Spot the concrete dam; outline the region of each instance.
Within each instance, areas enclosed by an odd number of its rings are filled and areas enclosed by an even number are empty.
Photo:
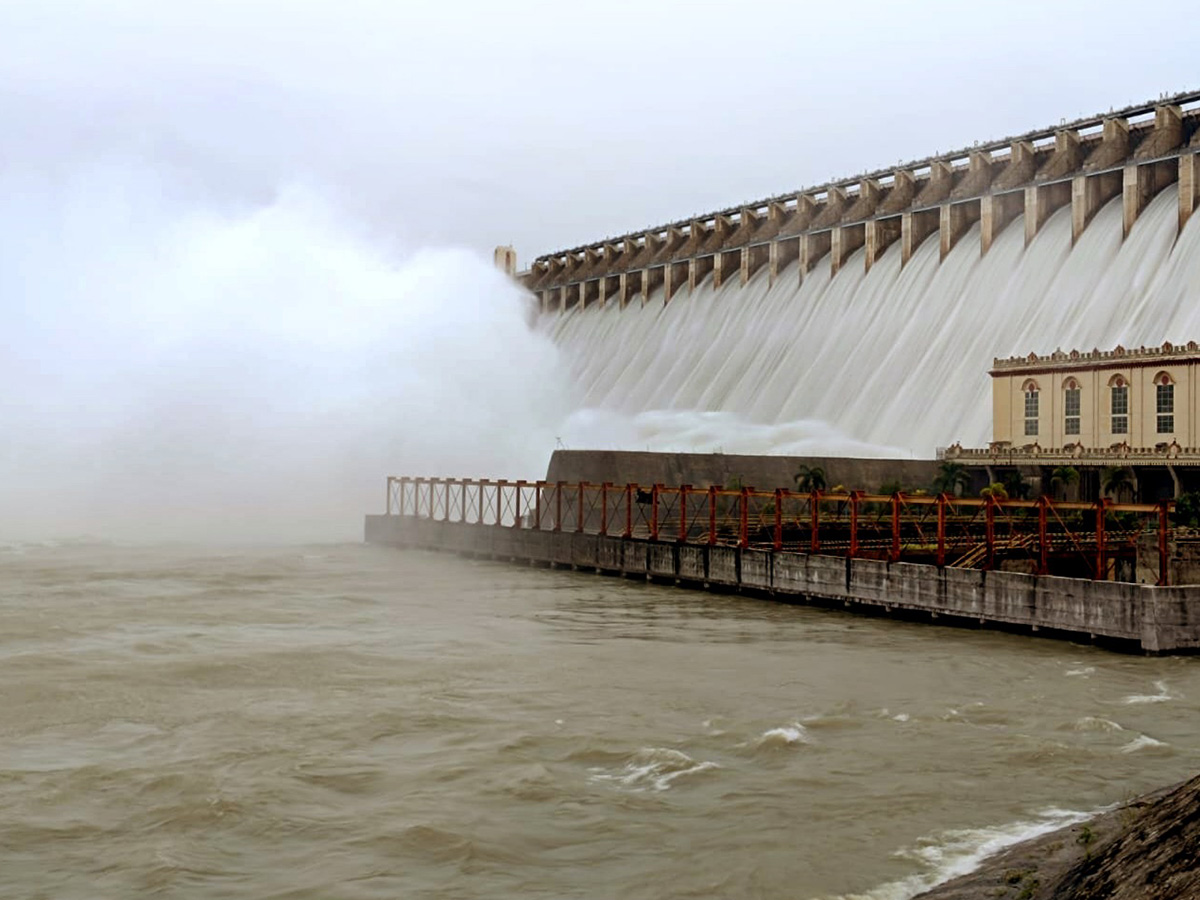
[[[987,371],[998,356],[1193,341],[1200,331],[1200,119],[1200,92],[1184,94],[745,204],[540,256],[519,273],[512,250],[498,250],[497,259],[536,297],[539,324],[561,349],[581,411],[596,419],[586,443],[598,449],[932,457],[946,445],[984,446],[990,438],[991,408]]]
[[[536,297],[536,323],[558,346],[593,438],[586,452],[556,452],[545,481],[389,477],[386,511],[364,521],[368,542],[454,552],[921,618],[1072,635],[1156,653],[1200,649],[1200,597],[1195,528],[1173,520],[1177,505],[1162,485],[1143,484],[1141,503],[1089,490],[1089,497],[1010,497],[990,484],[977,498],[954,486],[920,490],[936,479],[935,448],[951,459],[989,442],[993,409],[989,380],[1011,355],[1024,366],[1118,358],[1165,369],[1154,381],[1181,404],[1166,411],[1171,429],[1195,407],[1191,370],[1200,328],[1200,96],[1199,92],[1140,106],[540,257],[518,274],[513,248],[498,248],[496,261]],[[1179,431],[1187,446],[1163,442],[1160,462],[1180,482],[1173,466],[1200,460],[1189,430]],[[792,478],[801,461],[844,480],[832,486]],[[1024,434],[1040,434],[1036,389],[1025,395]],[[1125,444],[1088,450],[1132,466]],[[1085,376],[1071,368],[1064,391]]]

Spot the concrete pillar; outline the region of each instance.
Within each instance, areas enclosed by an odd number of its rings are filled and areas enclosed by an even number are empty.
[[[808,233],[801,236],[800,249],[800,271],[801,278],[811,272],[819,260],[831,251],[832,241],[831,232],[827,230],[814,233]]]
[[[1141,162],[1171,162],[1170,171],[1164,176],[1156,175],[1154,189],[1165,188],[1165,180],[1174,180],[1177,174],[1174,157],[1179,151],[1184,140],[1183,115],[1182,109],[1176,105],[1163,105],[1156,108],[1154,125],[1149,134],[1144,135],[1134,154],[1134,161]]]
[[[719,289],[723,284],[725,275],[723,265],[723,258],[724,254],[718,251],[713,255],[713,285],[714,289]]]
[[[1048,202],[1049,196],[1045,188],[1036,186],[1027,186],[1024,191],[1025,199],[1024,217],[1025,245],[1029,246],[1049,216]]]
[[[1012,220],[1021,213],[1024,205],[1024,195],[1020,191],[985,195],[981,200],[981,256],[987,253],[995,239]]]
[[[648,268],[642,271],[641,276],[641,282],[642,304],[643,306],[650,301],[652,294],[657,287],[665,284],[666,270],[666,266],[657,266],[652,268]]]
[[[1180,157],[1178,162],[1179,170],[1178,179],[1179,201],[1179,212],[1178,225],[1180,234],[1200,202],[1200,154],[1193,153]]]
[[[736,232],[737,227],[729,217],[721,215],[715,216],[714,229],[720,239],[718,249],[724,249],[730,238]]]
[[[815,199],[810,194],[802,194],[797,197],[797,206],[794,216],[793,227],[795,231],[800,232],[809,228],[816,217],[820,208]]]
[[[892,218],[871,220],[866,223],[865,232],[865,267],[868,272],[889,246],[901,237],[902,225],[902,217],[892,217]]]
[[[1024,222],[1026,247],[1032,242],[1050,216],[1060,208],[1070,205],[1072,200],[1072,184],[1068,181],[1025,187],[1024,192]]]
[[[1100,205],[1098,201],[1098,181],[1083,175],[1072,178],[1072,244],[1078,241]]]
[[[759,244],[742,248],[740,262],[741,285],[745,286],[753,275],[767,263],[770,253],[770,246]]]
[[[908,263],[919,246],[924,240],[938,230],[940,222],[940,214],[938,209],[911,212],[905,212],[901,217],[902,266]]]
[[[817,207],[819,211],[813,221],[811,227],[817,229],[823,229],[834,226],[840,223],[848,209],[848,200],[845,190],[841,186],[833,185],[826,190],[825,200]]]
[[[786,224],[791,214],[784,203],[779,201],[774,201],[768,204],[767,220],[772,234],[777,234]]]
[[[831,274],[836,275],[852,253],[865,244],[865,223],[856,225],[834,227],[831,232]]]
[[[494,265],[501,271],[510,276],[515,276],[517,269],[517,258],[515,249],[509,245],[497,246],[494,251]]]
[[[770,284],[774,284],[775,279],[791,262],[797,260],[799,256],[800,238],[780,240],[773,241],[770,245],[770,257],[769,261],[770,269]]]
[[[620,255],[619,250],[614,242],[608,242],[603,245],[602,252],[602,263],[606,274],[610,273]]]
[[[598,279],[597,300],[598,305],[602,308],[604,307],[606,302],[609,278],[604,276],[603,276]]]
[[[1151,198],[1154,183],[1152,166],[1125,165],[1123,172],[1123,237],[1127,238],[1135,222]]]
[[[627,306],[629,297],[628,272],[621,272],[618,277],[619,281],[618,284],[617,297],[619,308],[623,309]]]
[[[945,161],[937,160],[931,164],[928,179],[913,205],[920,207],[930,207],[941,203],[950,197],[953,187],[954,174],[951,165]]]
[[[969,154],[969,161],[968,170],[966,174],[952,192],[952,199],[962,199],[980,197],[988,191],[992,182],[992,161],[990,151],[972,150]]]
[[[1098,175],[1077,175],[1072,180],[1072,195],[1071,199],[1072,215],[1072,243],[1076,243],[1096,213],[1103,204],[1122,191],[1123,176],[1121,172],[1106,172]]]
[[[690,275],[690,261],[685,261],[667,263],[664,280],[664,302],[669,302],[680,287],[688,284]]]
[[[940,239],[940,258],[944,260],[960,239],[974,222],[979,220],[981,212],[981,202],[977,200],[951,204],[945,204],[940,207],[939,235]]]

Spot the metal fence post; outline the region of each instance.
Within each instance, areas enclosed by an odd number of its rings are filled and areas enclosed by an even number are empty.
[[[717,486],[711,485],[708,490],[708,503],[709,523],[708,542],[710,546],[716,544],[716,522],[717,518],[716,505]]]
[[[631,538],[633,529],[633,518],[632,509],[634,485],[631,483],[627,483],[625,489],[625,496],[626,518],[623,538]]]
[[[995,545],[994,522],[994,513],[996,502],[990,494],[985,500],[985,524],[986,558],[985,569],[992,570],[995,564]]]
[[[1159,578],[1157,582],[1159,586],[1167,586],[1170,580],[1169,575],[1169,501],[1163,501],[1159,502],[1158,535],[1159,565]]]
[[[817,554],[820,548],[819,530],[820,508],[820,491],[813,491],[810,495],[811,528],[810,541],[810,553]]]
[[[938,567],[944,567],[946,559],[946,514],[947,498],[944,492],[937,496],[937,555],[936,559]]]
[[[743,487],[740,492],[739,527],[739,547],[744,548],[748,547],[749,542],[748,527],[748,508],[749,488]]]
[[[606,537],[608,530],[608,490],[610,486],[610,482],[603,482],[601,486],[601,511],[600,534]]]
[[[898,492],[892,495],[891,523],[892,527],[892,537],[891,560],[895,562],[900,560],[901,554],[900,500],[900,493]]]
[[[1039,562],[1038,575],[1044,575],[1049,572],[1048,520],[1047,512],[1049,504],[1048,500],[1044,495],[1038,498],[1038,516]]]
[[[782,508],[785,491],[776,487],[774,501],[774,535],[773,548],[776,552],[782,550],[783,542],[782,515]]]
[[[848,551],[849,558],[855,558],[858,553],[858,522],[859,500],[860,492],[856,491],[852,491],[850,497],[850,539]]]

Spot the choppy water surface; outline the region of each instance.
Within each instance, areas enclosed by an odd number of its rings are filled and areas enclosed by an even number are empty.
[[[902,623],[612,579],[350,545],[253,549],[147,548],[83,545],[0,548],[0,806],[0,896],[62,899],[130,896],[339,898],[666,897],[905,897],[1013,837],[1190,775],[1200,764],[1200,660],[1131,658],[1060,642]]]

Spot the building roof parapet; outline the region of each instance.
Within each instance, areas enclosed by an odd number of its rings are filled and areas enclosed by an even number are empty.
[[[1165,464],[1189,466],[1200,466],[1200,447],[1182,447],[1177,441],[1157,443],[1154,447],[1133,447],[1123,442],[1106,447],[1086,448],[1081,443],[1069,444],[1061,448],[1042,448],[1039,444],[1014,445],[1006,441],[994,441],[986,448],[964,448],[958,443],[938,450],[938,459],[968,463],[1002,465],[1098,465]]]
[[[1200,358],[1200,345],[1195,341],[1177,345],[1168,341],[1157,347],[1141,347],[1127,349],[1119,345],[1111,350],[1095,349],[1089,352],[1074,350],[1066,352],[1059,349],[1050,354],[1040,355],[1032,352],[1026,356],[1015,356],[994,359],[991,374],[995,375],[1034,368],[1089,368],[1097,365],[1116,366],[1157,361],[1169,361],[1176,362],[1193,357]]]

